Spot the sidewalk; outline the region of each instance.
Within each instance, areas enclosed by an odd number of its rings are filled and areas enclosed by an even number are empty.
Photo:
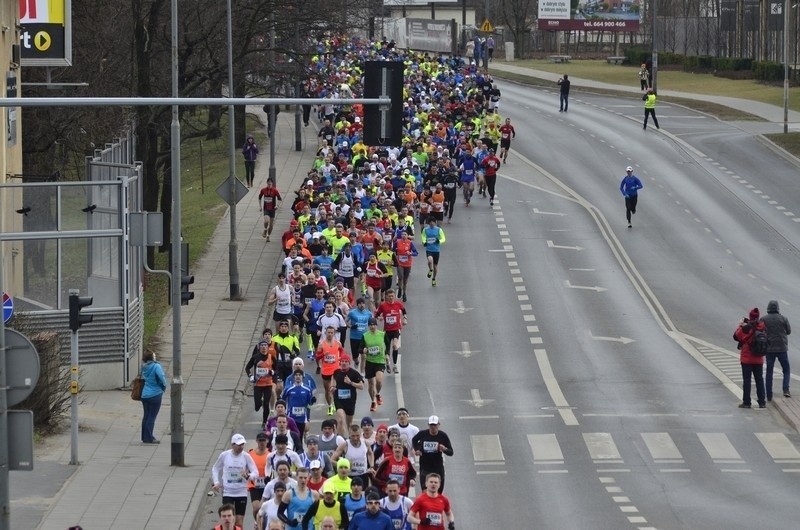
[[[783,108],[781,107],[747,99],[701,94],[670,90],[658,90],[659,95],[710,102],[726,106],[758,116],[769,122],[783,124]],[[559,76],[550,72],[505,63],[491,62],[490,73],[504,72],[529,76],[545,80],[552,80],[554,91],[557,87],[555,81]],[[570,75],[569,79],[573,88],[592,88],[632,93],[641,96],[642,93],[638,86],[610,84],[582,78],[574,77]],[[788,123],[796,129],[800,127],[800,112],[789,110]],[[565,72],[569,75],[569,65],[565,63],[564,68]],[[772,132],[782,132],[782,129]]]
[[[265,296],[282,253],[279,236],[288,224],[291,190],[297,189],[310,168],[317,142],[315,127],[302,128],[304,151],[294,151],[294,112],[280,113],[276,138],[276,170],[278,187],[284,194],[271,244],[261,237],[262,226],[258,208],[258,191],[267,181],[270,145],[261,146],[254,187],[237,206],[240,284],[243,301],[229,302],[228,251],[230,224],[227,214],[219,223],[206,253],[195,265],[195,299],[182,309],[182,345],[184,389],[185,468],[171,467],[169,389],[166,393],[156,426],[156,437],[162,440],[161,445],[145,445],[140,442],[141,405],[130,400],[128,390],[81,393],[79,448],[80,466],[70,466],[70,432],[48,439],[43,447],[37,447],[35,471],[11,473],[11,528],[34,528],[60,530],[79,524],[87,530],[112,529],[191,529],[196,522],[210,486],[210,467],[220,451],[228,448],[236,413],[243,394],[243,364],[263,326]],[[170,375],[171,319],[169,315],[162,330],[161,363]],[[249,112],[267,119],[259,107],[248,107]]]

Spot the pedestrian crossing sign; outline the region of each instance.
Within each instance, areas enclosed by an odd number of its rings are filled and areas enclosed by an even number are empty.
[[[482,24],[481,23],[480,30],[481,32],[490,33],[494,31],[494,27],[488,19],[485,19]]]

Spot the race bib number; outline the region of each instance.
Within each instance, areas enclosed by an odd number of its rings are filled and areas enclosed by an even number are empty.
[[[265,206],[270,206],[273,202],[273,198],[269,196],[267,197],[265,197],[264,200]]]
[[[433,208],[434,210],[439,211],[443,210],[443,203],[436,202],[435,204],[434,202]]]
[[[267,376],[269,371],[267,368],[257,367],[255,371],[256,376],[260,378],[265,377]]]
[[[367,270],[367,275],[371,277],[375,277],[378,276],[378,270],[371,268]]]
[[[352,276],[353,271],[353,267],[352,264],[341,264],[340,268],[340,272],[345,275],[350,276]]]
[[[405,479],[405,475],[403,474],[396,474],[392,473],[388,475],[390,480],[395,480],[402,486],[404,483]]]
[[[368,354],[372,355],[376,355],[379,354],[380,350],[380,347],[378,346],[371,346],[369,347],[368,348]]]
[[[394,315],[387,315],[386,318],[386,323],[392,325],[397,323],[397,317]]]
[[[398,261],[401,263],[407,263],[409,260],[409,256],[404,255],[400,255],[399,257],[398,255]]]
[[[472,169],[465,169],[464,172],[467,175],[472,175],[474,174],[474,170]]]
[[[426,441],[424,442],[423,443],[423,452],[427,453],[431,453],[439,451],[438,450],[438,443],[434,441]]]
[[[244,479],[241,473],[243,469],[236,467],[227,469],[225,476],[226,476],[226,482],[230,484],[243,483]]]
[[[349,389],[337,389],[337,395],[339,399],[344,399],[342,400],[350,399],[351,397],[351,390]]]
[[[326,354],[324,357],[324,362],[330,364],[334,363],[335,361],[335,356],[330,354]]]
[[[509,134],[507,133],[503,133],[502,136],[503,139],[507,139],[509,138]]]
[[[254,484],[255,488],[265,488],[266,478],[267,477],[263,477],[259,476],[254,480]]]
[[[383,236],[383,240],[391,242],[392,238],[391,234],[387,233],[384,233]]]
[[[354,475],[361,475],[366,473],[366,461],[351,461],[351,473]]]
[[[431,522],[431,526],[442,526],[442,514],[440,513],[433,513],[427,512],[427,515]]]
[[[451,182],[450,182],[445,185],[448,189],[454,189],[456,186],[456,184]]]
[[[402,519],[392,519],[393,525],[395,530],[402,530],[404,520]]]
[[[428,237],[426,240],[427,244],[435,244],[436,242],[436,238]]]
[[[291,414],[294,416],[302,416],[304,415],[306,411],[305,407],[294,406],[291,410]]]

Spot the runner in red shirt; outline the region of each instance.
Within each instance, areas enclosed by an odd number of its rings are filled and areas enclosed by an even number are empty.
[[[397,440],[393,445],[391,454],[383,459],[378,466],[375,474],[372,480],[385,495],[388,481],[394,479],[399,483],[400,489],[400,494],[407,496],[410,488],[414,487],[417,474],[415,469],[408,458],[403,452],[405,447],[402,441]]]
[[[507,163],[507,157],[510,150],[511,139],[515,137],[515,130],[511,123],[511,119],[506,117],[505,124],[500,127],[499,130],[501,134],[500,149],[500,158],[502,158],[503,163]]]
[[[385,301],[379,305],[375,313],[375,318],[383,318],[384,324],[386,351],[387,356],[391,356],[390,363],[393,367],[393,373],[399,373],[397,365],[401,343],[401,332],[403,325],[407,324],[407,314],[403,303],[395,299],[395,292],[392,288],[385,292]]]
[[[417,524],[417,530],[442,530],[447,527],[450,530],[455,530],[455,525],[454,516],[451,508],[449,499],[445,496],[438,493],[440,478],[438,474],[432,473],[426,476],[425,492],[416,498],[409,511],[407,521],[413,524]]]
[[[501,164],[500,159],[496,157],[494,149],[488,149],[489,155],[482,160],[481,164],[484,169],[484,177],[489,194],[490,200],[490,206],[492,206],[495,195],[495,188],[497,177],[497,171]]]
[[[264,219],[264,229],[262,235],[268,242],[273,228],[277,202],[283,200],[272,179],[268,179],[265,187],[260,190],[259,195],[259,201],[262,208]]]

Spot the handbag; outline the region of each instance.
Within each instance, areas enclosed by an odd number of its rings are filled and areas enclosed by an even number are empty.
[[[137,401],[141,401],[142,397],[142,393],[145,382],[144,378],[140,374],[132,380],[131,385],[131,399]]]

